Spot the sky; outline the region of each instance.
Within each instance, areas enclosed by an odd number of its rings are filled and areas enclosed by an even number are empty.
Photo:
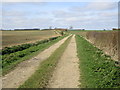
[[[108,0],[104,0],[104,3],[102,0],[98,1],[92,0],[93,1],[87,0],[85,0],[83,3],[82,1],[78,2],[71,0],[71,2],[67,1],[67,2],[58,2],[48,2],[47,0],[43,2],[42,1],[44,0],[36,0],[33,2],[31,2],[27,0],[16,0],[16,2],[13,1],[15,0],[4,0],[4,1],[0,7],[1,9],[2,7],[2,24],[1,28],[4,29],[26,28],[40,28],[40,29],[52,27],[53,28],[57,27],[58,28],[68,28],[71,26],[76,29],[80,29],[97,30],[110,29],[119,27],[118,26],[118,0],[113,0],[108,2]]]

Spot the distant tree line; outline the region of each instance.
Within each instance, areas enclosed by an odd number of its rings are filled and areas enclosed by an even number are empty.
[[[18,30],[41,30],[37,28],[33,28],[35,29],[14,29],[15,31]]]

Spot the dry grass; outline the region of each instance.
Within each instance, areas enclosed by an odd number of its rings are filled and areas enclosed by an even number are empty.
[[[72,33],[83,36],[84,37],[88,40],[94,45],[100,49],[104,51],[104,53],[111,56],[112,58],[113,59],[117,61],[119,60],[120,56],[119,56],[118,52],[120,52],[119,45],[120,47],[120,42],[119,44],[120,40],[118,39],[120,36],[120,32],[118,31],[70,31],[70,33]]]

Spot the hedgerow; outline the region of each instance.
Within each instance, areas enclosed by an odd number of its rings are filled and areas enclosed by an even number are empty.
[[[32,46],[37,46],[37,45],[45,43],[50,41],[53,40],[57,39],[59,37],[54,37],[44,40],[38,41],[35,43],[24,44],[10,47],[6,47],[3,49],[2,49],[0,53],[3,55],[8,54],[14,53],[15,52],[24,50],[31,47]]]
[[[56,37],[53,37],[46,40],[38,41],[35,43],[21,45],[10,47],[7,48],[9,49],[5,49],[3,50],[7,52],[6,53],[1,55],[0,56],[2,56],[2,61],[1,60],[0,64],[2,63],[2,72],[3,72],[2,74],[4,75],[10,71],[12,69],[18,64],[23,61],[31,58],[46,48],[47,48],[51,45],[58,41],[67,36],[66,34],[65,36],[59,37],[60,36]],[[15,49],[18,47],[20,49]],[[8,51],[12,50],[11,51],[11,52]]]

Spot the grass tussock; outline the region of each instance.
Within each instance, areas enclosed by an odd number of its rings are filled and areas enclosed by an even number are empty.
[[[95,47],[87,41],[78,35],[76,37],[77,44],[78,56],[80,60],[80,70],[81,74],[80,81],[81,84],[80,87],[85,88],[120,88],[120,67],[115,64],[116,62],[112,60],[110,56],[106,55],[99,49]]]

